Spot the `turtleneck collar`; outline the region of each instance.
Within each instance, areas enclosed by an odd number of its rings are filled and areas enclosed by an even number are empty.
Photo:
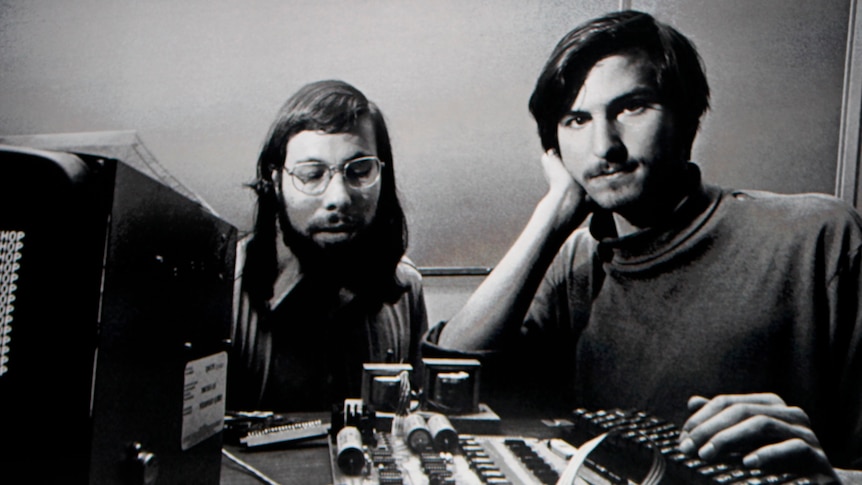
[[[590,233],[599,242],[598,251],[603,261],[624,265],[643,264],[662,257],[682,244],[697,230],[713,211],[720,199],[721,191],[715,187],[706,186],[702,183],[700,170],[694,163],[688,163],[687,177],[683,180],[688,189],[682,200],[670,214],[658,225],[638,231],[623,237],[618,236],[612,212],[606,211],[599,211],[593,214],[590,224]]]

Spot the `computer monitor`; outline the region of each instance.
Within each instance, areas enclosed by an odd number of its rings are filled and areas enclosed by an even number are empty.
[[[151,162],[148,173],[138,163],[105,156],[119,154],[116,134],[106,134],[103,150],[80,148],[100,135],[45,137],[0,137],[0,422],[0,468],[4,477],[25,476],[31,483],[219,483],[236,235],[236,229],[162,172]]]

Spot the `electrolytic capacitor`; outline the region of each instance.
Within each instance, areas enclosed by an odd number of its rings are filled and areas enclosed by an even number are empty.
[[[438,451],[452,451],[458,446],[458,436],[456,431],[449,420],[445,415],[435,413],[428,418],[427,423],[433,439],[435,446]]]
[[[365,458],[362,446],[362,440],[360,431],[356,427],[350,426],[346,426],[339,431],[336,438],[337,444],[337,463],[342,472],[348,475],[357,475],[361,472],[365,465]]]
[[[405,417],[403,425],[404,433],[404,439],[410,449],[418,454],[425,451],[432,446],[432,435],[424,418],[419,414],[414,413]]]

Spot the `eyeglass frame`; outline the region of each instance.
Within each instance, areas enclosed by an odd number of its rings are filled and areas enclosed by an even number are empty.
[[[300,162],[290,170],[285,167],[281,167],[284,173],[290,176],[294,187],[301,192],[307,195],[315,196],[323,194],[328,188],[333,178],[335,173],[340,172],[346,185],[354,189],[364,189],[372,186],[380,180],[386,163],[376,156],[370,155],[357,157],[349,160],[339,167],[319,161]],[[378,165],[378,173],[375,179],[366,185],[356,186],[351,184],[344,175],[346,167],[354,162],[367,159],[371,159],[376,161]],[[294,174],[295,167],[302,165],[313,165],[321,165],[327,169],[328,178],[319,190],[309,192],[305,187],[305,183]]]

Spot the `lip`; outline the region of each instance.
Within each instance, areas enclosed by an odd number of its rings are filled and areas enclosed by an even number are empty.
[[[348,232],[353,232],[352,228],[345,226],[340,226],[336,227],[324,227],[314,231],[319,234],[323,233],[334,234]]]
[[[619,178],[632,173],[638,169],[638,163],[626,163],[624,164],[619,164],[602,167],[590,174],[587,178],[590,179],[608,179]]]
[[[320,226],[315,228],[314,232],[323,233],[336,233],[353,232],[355,229],[354,225],[350,224],[337,224],[333,225]]]
[[[351,239],[356,235],[356,231],[354,225],[348,225],[340,224],[338,225],[333,225],[318,227],[311,231],[310,237],[320,245],[326,245],[343,243]]]

